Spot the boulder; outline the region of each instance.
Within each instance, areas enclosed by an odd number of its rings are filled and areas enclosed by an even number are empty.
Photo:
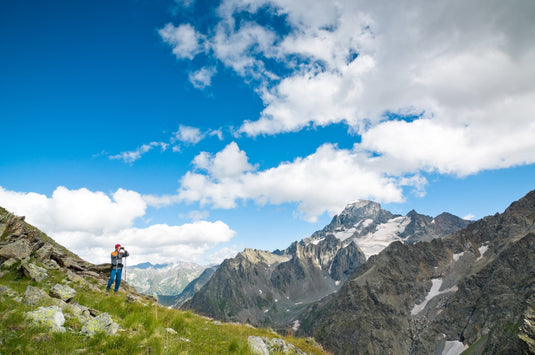
[[[295,355],[305,355],[307,354],[300,349],[291,344],[285,342],[283,339],[277,338],[270,339],[266,337],[253,336],[249,336],[248,340],[249,348],[253,354],[264,355],[276,354]]]
[[[10,258],[2,263],[1,267],[4,269],[8,269],[12,266],[18,262],[18,260],[14,258]]]
[[[0,257],[7,259],[14,258],[12,259],[21,260],[30,256],[32,252],[32,249],[29,243],[26,239],[20,239],[14,242],[4,245],[0,247]]]
[[[23,262],[21,265],[21,269],[25,276],[35,281],[40,282],[49,277],[48,273],[47,273],[46,269],[43,268],[36,265],[32,263],[27,262]]]
[[[253,354],[258,355],[269,355],[269,350],[266,344],[262,338],[258,336],[249,336],[248,338],[248,342],[249,348]]]
[[[26,314],[26,318],[30,320],[32,325],[44,327],[52,331],[62,333],[66,331],[63,325],[65,321],[65,318],[62,311],[60,307],[56,306],[49,307],[39,307],[37,310],[28,312]]]
[[[92,319],[91,311],[88,307],[81,305],[75,302],[72,302],[68,304],[68,305],[70,312],[83,324],[87,322]]]
[[[46,242],[43,246],[36,251],[35,256],[38,260],[43,261],[43,262],[48,260],[52,257],[51,256],[55,250],[54,246],[50,243]]]
[[[118,324],[114,323],[111,317],[108,313],[101,313],[100,315],[88,321],[82,328],[81,333],[87,336],[91,337],[98,333],[103,333],[109,335],[115,335],[119,328]]]
[[[0,286],[0,296],[6,296],[10,298],[13,298],[18,296],[18,293],[12,289],[6,286]]]
[[[49,298],[48,294],[44,291],[39,288],[31,286],[28,286],[26,290],[24,295],[25,299],[25,303],[29,304],[30,305],[36,305],[46,298]]]
[[[65,285],[57,284],[50,289],[49,294],[52,297],[57,298],[63,301],[67,302],[71,300],[76,294],[76,291],[70,287]]]

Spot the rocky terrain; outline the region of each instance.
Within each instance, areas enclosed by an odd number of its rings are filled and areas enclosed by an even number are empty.
[[[411,244],[395,242],[355,271],[341,289],[327,298],[310,306],[297,333],[312,335],[330,350],[338,354],[445,354],[449,351],[458,354],[467,349],[472,353],[515,354],[532,354],[534,347],[534,331],[533,314],[535,295],[535,190],[513,204],[503,213],[485,218],[446,238]]]
[[[181,353],[204,354],[228,353],[289,354],[323,354],[324,352],[313,339],[284,338],[270,330],[257,329],[247,324],[227,324],[191,313],[168,309],[160,306],[153,297],[142,295],[125,282],[121,283],[121,289],[117,295],[107,295],[104,290],[109,276],[110,264],[94,265],[83,260],[57,243],[42,232],[25,222],[23,217],[17,217],[0,207],[0,322],[0,353],[43,354],[61,353],[102,354],[146,354]]]
[[[299,242],[295,242],[283,251],[278,250],[274,252],[246,249],[234,258],[225,260],[206,284],[188,301],[182,307],[225,321],[247,322],[257,326],[269,326],[281,331],[292,332],[297,330],[308,306],[339,290],[351,274],[366,262],[366,258],[378,253],[394,241],[402,241],[406,243],[444,237],[453,231],[457,231],[465,227],[469,222],[448,214],[442,214],[434,218],[418,214],[412,210],[407,216],[394,215],[382,209],[379,204],[369,201],[360,201],[348,205],[340,215],[334,217],[330,224],[322,230]]]

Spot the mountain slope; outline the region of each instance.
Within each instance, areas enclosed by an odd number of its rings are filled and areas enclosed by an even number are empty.
[[[15,216],[0,208],[0,322],[0,352],[10,354],[183,354],[224,354],[228,353],[249,354],[254,347],[262,347],[271,353],[316,354],[324,353],[311,339],[283,338],[272,331],[252,328],[246,325],[226,324],[188,312],[167,309],[158,305],[153,298],[141,295],[126,283],[122,283],[119,295],[107,295],[104,291],[111,264],[94,265],[83,260],[57,243],[40,231],[24,222],[24,218]]]
[[[356,270],[339,292],[311,306],[299,330],[299,334],[311,334],[326,347],[337,354],[362,353],[378,354],[387,353],[441,354],[448,348],[464,349],[470,346],[472,353],[529,353],[528,345],[534,329],[524,322],[533,311],[535,295],[535,190],[509,207],[504,213],[485,218],[446,238],[412,244],[393,243],[380,254],[371,258],[364,266]]]
[[[286,331],[293,331],[297,329],[307,306],[338,290],[344,283],[351,273],[356,270],[366,261],[366,257],[377,253],[395,240],[411,241],[428,238],[443,237],[451,230],[458,230],[470,223],[457,217],[445,214],[435,218],[419,215],[415,211],[406,216],[396,216],[382,209],[379,204],[367,200],[349,204],[340,215],[334,217],[329,225],[300,242],[295,242],[285,250],[272,253],[265,251],[247,249],[233,258],[225,261],[206,284],[187,302],[181,307],[225,321],[249,322],[254,325],[267,326]]]
[[[136,288],[139,292],[155,296],[176,296],[181,293],[186,286],[200,275],[204,271],[205,267],[194,263],[178,262],[179,263],[160,265],[145,264],[128,267],[128,278],[129,284]]]

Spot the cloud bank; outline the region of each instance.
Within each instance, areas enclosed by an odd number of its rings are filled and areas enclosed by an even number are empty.
[[[172,226],[165,224],[155,224],[142,228],[134,227],[134,221],[146,215],[147,204],[142,196],[134,191],[119,189],[109,196],[102,192],[94,192],[87,189],[70,190],[64,187],[58,187],[50,197],[41,194],[10,191],[0,187],[0,205],[17,215],[26,216],[27,221],[42,230],[57,241],[86,260],[96,263],[109,262],[109,254],[113,249],[114,244],[119,243],[127,247],[131,255],[130,259],[133,264],[148,261],[155,263],[165,263],[179,260],[188,261],[197,261],[205,253],[219,244],[230,240],[236,233],[221,221],[211,222],[200,220],[178,226]]]
[[[243,122],[237,133],[252,137],[299,131],[311,126],[320,127],[343,122],[357,135],[354,149],[343,150],[326,143],[313,154],[262,172],[243,165],[245,152],[229,157],[200,155],[193,161],[197,169],[183,176],[177,199],[223,208],[234,208],[238,200],[250,199],[262,203],[298,202],[300,211],[310,219],[322,212],[339,210],[351,198],[369,198],[385,202],[402,201],[404,187],[412,186],[417,194],[424,194],[424,173],[448,174],[461,177],[491,169],[499,169],[535,163],[535,151],[535,2],[528,0],[516,0],[511,3],[482,0],[468,2],[456,0],[447,3],[423,1],[386,1],[223,0],[217,9],[218,21],[207,28],[197,28],[188,23],[166,24],[159,34],[179,60],[190,60],[204,56],[232,70],[255,89],[265,106],[257,119]],[[224,159],[226,164],[239,166],[232,178],[221,173],[218,167]],[[169,34],[188,33],[179,41]]]

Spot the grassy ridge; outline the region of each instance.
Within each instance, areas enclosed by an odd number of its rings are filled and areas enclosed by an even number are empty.
[[[281,337],[270,330],[253,328],[247,325],[222,323],[188,312],[165,308],[152,301],[128,302],[124,293],[108,296],[103,292],[104,285],[100,284],[96,290],[83,283],[77,284],[66,280],[62,271],[51,271],[48,279],[40,283],[24,278],[17,270],[17,264],[7,270],[3,270],[4,275],[0,278],[0,286],[6,286],[14,290],[20,296],[19,300],[0,294],[0,354],[7,354],[235,354],[250,354],[247,341],[248,337],[252,335],[274,338],[279,337],[310,354],[325,354],[312,341],[300,338],[288,337]],[[36,306],[30,306],[21,301],[27,286],[31,285],[47,291],[57,282],[66,283],[78,292],[73,301],[101,312],[107,312],[121,328],[115,336],[100,334],[90,338],[80,334],[82,326],[77,318],[71,317],[68,310],[64,310],[66,333],[53,333],[41,328],[30,326],[23,313],[36,309],[39,305],[48,306],[55,304],[51,298]],[[167,328],[175,329],[176,334],[169,332]]]

